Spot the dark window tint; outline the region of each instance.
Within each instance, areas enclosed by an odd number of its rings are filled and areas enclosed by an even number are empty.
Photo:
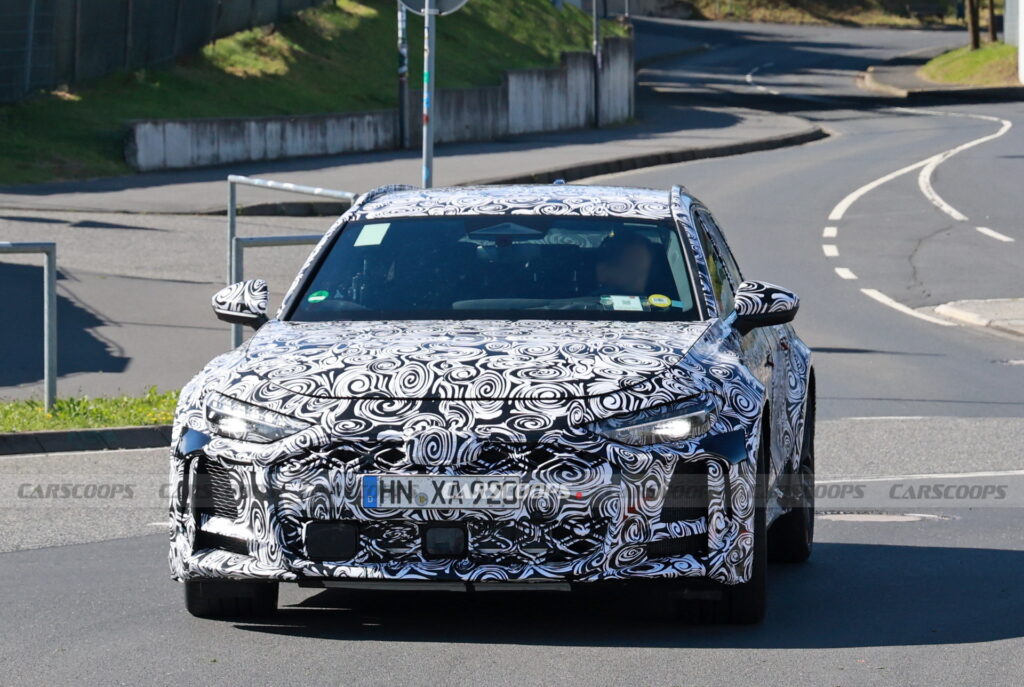
[[[683,246],[671,221],[528,215],[419,217],[348,223],[326,253],[294,302],[289,315],[291,320],[476,318],[547,319],[690,320],[697,318]]]

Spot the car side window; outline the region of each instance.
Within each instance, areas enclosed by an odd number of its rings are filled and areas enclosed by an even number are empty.
[[[696,216],[698,233],[706,259],[712,286],[719,306],[719,316],[723,317],[732,311],[734,304],[734,285],[731,281],[723,260],[708,233],[706,214],[697,211]]]
[[[737,287],[743,281],[742,274],[731,250],[723,234],[710,213],[703,209],[698,211],[709,235],[709,236],[719,255],[734,287]]]

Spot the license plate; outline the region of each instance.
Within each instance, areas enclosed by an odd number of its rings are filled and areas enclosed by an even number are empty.
[[[521,504],[522,494],[520,477],[501,475],[464,476],[392,475],[363,475],[362,480],[362,507],[370,509],[491,509],[514,508]]]

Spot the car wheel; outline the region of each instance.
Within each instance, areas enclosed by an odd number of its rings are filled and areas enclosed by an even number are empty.
[[[746,582],[735,585],[718,585],[721,599],[697,602],[697,621],[709,624],[758,624],[765,615],[767,588],[767,528],[766,517],[767,479],[766,468],[767,464],[765,439],[759,452],[754,504],[754,529],[751,576]]]
[[[803,442],[799,467],[795,477],[794,491],[798,501],[789,511],[778,518],[773,524],[769,533],[769,546],[770,558],[773,562],[788,563],[803,563],[811,556],[813,544],[815,501],[814,446],[814,404],[812,399],[809,405],[805,419]]]
[[[259,617],[273,614],[277,610],[278,590],[278,583],[228,580],[200,580],[185,580],[184,587],[185,603],[187,611],[194,616],[214,619]]]

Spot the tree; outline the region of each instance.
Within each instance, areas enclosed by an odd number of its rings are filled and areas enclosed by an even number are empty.
[[[979,4],[982,0],[966,0],[966,16],[969,35],[969,45],[971,50],[978,50],[980,46],[979,11]]]

